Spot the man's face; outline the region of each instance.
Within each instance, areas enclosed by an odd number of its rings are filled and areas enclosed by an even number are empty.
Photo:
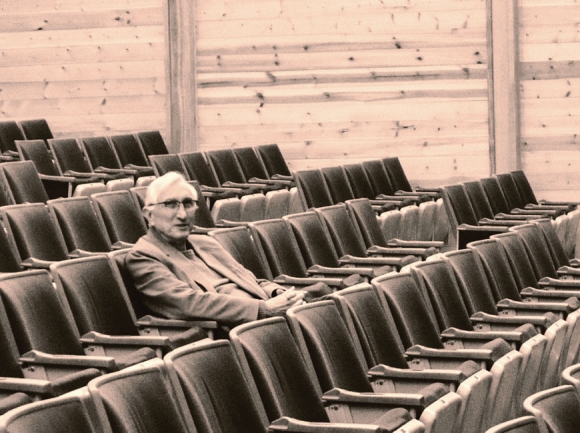
[[[186,208],[188,201],[197,200],[197,196],[185,182],[178,182],[170,185],[164,190],[161,191],[157,199],[159,204],[152,205],[146,208],[145,214],[149,222],[165,240],[171,244],[183,242],[189,235],[193,226],[193,221],[196,205]],[[175,208],[175,202],[171,203],[173,201],[179,202]]]

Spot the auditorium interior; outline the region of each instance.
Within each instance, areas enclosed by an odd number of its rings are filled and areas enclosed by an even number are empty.
[[[580,419],[580,148],[580,3],[569,0],[0,0],[0,395],[0,433],[239,433],[283,431],[309,433],[577,433]],[[232,278],[208,264],[220,285],[185,278],[168,264],[165,270],[183,282],[180,295],[192,299],[235,298],[221,289],[238,284],[238,267],[260,287],[276,287],[269,301],[300,292],[300,301],[275,313],[264,314],[264,297],[251,318],[229,323],[201,313],[201,303],[185,318],[155,313],[155,299],[136,274],[131,257],[153,232],[172,245],[152,217],[152,209],[169,218],[188,218],[183,241],[211,245],[235,271]],[[155,185],[174,171],[190,195],[159,197]],[[187,267],[192,263],[185,251],[178,251]]]

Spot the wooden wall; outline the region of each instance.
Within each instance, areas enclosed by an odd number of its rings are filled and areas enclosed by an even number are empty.
[[[389,155],[398,155],[411,178],[419,184],[435,185],[489,175],[488,111],[486,27],[486,1],[482,0],[259,0],[241,2],[234,0],[197,0],[198,144],[201,150],[277,142],[294,170],[353,162]]]
[[[159,129],[165,133],[167,121],[165,71],[166,48],[163,0],[0,0],[0,120],[9,119],[19,120],[42,117],[47,119],[56,136],[102,135],[149,129]]]
[[[580,6],[576,0],[520,0],[520,46],[521,138],[522,167],[529,177],[533,187],[539,197],[555,199],[571,197],[580,201],[580,84],[580,31],[578,24],[580,17]]]

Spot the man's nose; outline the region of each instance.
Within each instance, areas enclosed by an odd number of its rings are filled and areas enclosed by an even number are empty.
[[[180,218],[185,218],[187,215],[187,213],[185,209],[184,204],[180,202],[177,211],[176,215]]]

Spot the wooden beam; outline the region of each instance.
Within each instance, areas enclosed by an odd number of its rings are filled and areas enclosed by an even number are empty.
[[[491,173],[511,171],[520,168],[521,162],[519,143],[520,121],[518,64],[518,0],[506,0],[498,1],[488,0],[488,31],[490,72],[489,77],[489,87],[490,91],[489,102],[490,146]]]
[[[168,117],[169,141],[170,152],[178,152],[196,149],[196,126],[197,122],[196,83],[195,26],[195,1],[187,0],[168,0],[166,4],[166,20],[168,49],[167,76],[167,91],[169,103]]]

